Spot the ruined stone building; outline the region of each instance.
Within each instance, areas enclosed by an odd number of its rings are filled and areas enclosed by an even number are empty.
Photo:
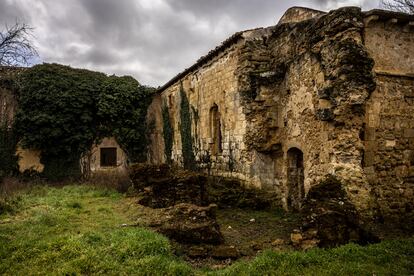
[[[88,162],[88,169],[93,172],[112,171],[125,172],[127,165],[127,157],[125,153],[117,142],[114,137],[106,137],[98,144],[92,146],[89,157],[87,158],[83,158],[81,163]],[[25,68],[13,67],[0,67],[0,124],[7,123],[10,128],[18,107],[18,103],[17,98],[11,86],[12,85],[10,80],[14,78],[20,73],[25,70]],[[38,150],[22,148],[19,144],[16,150],[18,160],[19,172],[24,172],[30,170],[41,172],[44,170],[44,166],[41,162],[41,152]]]
[[[148,111],[148,122],[153,125],[148,156],[152,164],[168,163],[207,170],[212,174],[240,179],[244,184],[274,192],[280,205],[288,209],[299,208],[309,189],[319,183],[329,174],[340,180],[353,204],[367,215],[378,213],[386,219],[394,219],[414,212],[414,16],[380,10],[362,11],[355,7],[342,8],[328,13],[297,7],[288,10],[276,26],[238,32],[159,89]]]

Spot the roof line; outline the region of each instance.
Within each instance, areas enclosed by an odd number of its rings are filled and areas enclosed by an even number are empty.
[[[290,10],[293,9],[298,9],[298,8],[310,11],[317,12],[325,14],[329,13],[328,12],[321,10],[319,10],[311,8],[300,6],[293,6],[289,8],[285,11],[285,13]],[[282,16],[283,18],[283,15]]]
[[[414,20],[414,15],[402,12],[393,11],[380,9],[370,9],[372,10],[362,12],[366,18],[367,17],[373,15],[377,15],[387,19],[392,18],[396,18],[408,21]]]
[[[185,69],[167,82],[162,86],[157,89],[157,92],[161,93],[168,87],[173,84],[186,75],[191,72],[194,71],[210,60],[221,52],[239,41],[239,39],[243,38],[243,33],[256,30],[264,28],[255,28],[237,32],[225,40],[218,46],[209,52],[205,55],[201,57],[191,66]]]
[[[213,58],[217,56],[220,52],[237,43],[239,39],[243,38],[243,34],[249,31],[259,30],[265,28],[256,28],[237,32],[225,40],[218,46],[209,52],[205,55],[201,57],[191,66],[185,69],[167,82],[162,86],[157,89],[157,93],[161,93],[167,88],[188,74],[194,71]],[[372,9],[372,10],[361,12],[366,16],[375,15],[379,15],[383,17],[392,17],[392,16],[400,18],[407,20],[413,20],[414,16],[405,13],[389,11],[378,9]],[[300,8],[312,11],[319,12],[323,14],[327,14],[327,12],[305,7],[295,6],[288,9],[287,11],[294,8]]]

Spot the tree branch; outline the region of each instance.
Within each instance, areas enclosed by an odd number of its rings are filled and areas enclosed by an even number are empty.
[[[5,30],[0,32],[0,66],[12,66],[29,65],[31,59],[38,56],[37,50],[33,45],[31,40],[33,29],[28,24],[16,22],[13,26],[9,27],[6,24]]]

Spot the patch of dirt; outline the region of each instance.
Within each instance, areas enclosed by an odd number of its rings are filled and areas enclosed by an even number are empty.
[[[238,259],[251,259],[264,250],[271,249],[281,251],[288,251],[293,249],[290,239],[290,234],[300,223],[300,218],[298,215],[286,213],[282,210],[278,209],[258,211],[254,210],[235,208],[217,209],[217,220],[224,238],[224,243],[218,246],[204,245],[192,245],[175,244],[177,255],[183,256],[186,261],[197,267],[208,267],[216,269],[222,268],[232,263]]]
[[[290,234],[300,223],[299,215],[287,214],[271,205],[275,202],[273,194],[255,189],[248,189],[242,186],[238,180],[219,177],[208,177],[203,174],[176,169],[172,169],[165,165],[159,167],[142,164],[137,164],[131,170],[131,178],[137,192],[136,196],[138,205],[143,211],[137,211],[137,224],[142,226],[149,227],[169,237],[173,243],[176,254],[182,257],[195,266],[221,267],[227,265],[240,258],[253,258],[257,253],[266,249],[285,250],[291,250]]]
[[[300,225],[301,217],[297,214],[291,214],[279,209],[261,210],[256,210],[236,208],[218,208],[215,212],[216,221],[221,233],[223,240],[221,244],[195,243],[177,242],[177,240],[171,239],[175,254],[181,257],[193,266],[198,268],[205,267],[216,269],[222,268],[231,264],[238,259],[251,259],[264,250],[269,249],[284,251],[294,250],[290,240],[290,233]],[[151,208],[136,203],[137,197],[131,197],[126,200],[122,212],[126,213],[135,221],[135,225],[127,225],[146,227],[162,233],[160,229],[163,220],[169,222],[172,208]],[[179,226],[185,228],[185,222]]]

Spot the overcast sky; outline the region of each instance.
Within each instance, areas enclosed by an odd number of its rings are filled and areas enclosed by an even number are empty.
[[[337,1],[321,0],[299,1],[261,0],[0,0],[0,27],[1,31],[6,24],[12,25],[16,20],[30,24],[34,29],[34,42],[38,50],[41,62],[53,62],[100,71],[110,74],[134,76],[140,83],[155,86],[162,85],[182,70],[190,66],[199,58],[235,32],[246,29],[274,25],[288,7],[301,6],[324,10],[328,10],[343,6],[359,6],[366,10],[379,7],[379,0],[347,0]]]

